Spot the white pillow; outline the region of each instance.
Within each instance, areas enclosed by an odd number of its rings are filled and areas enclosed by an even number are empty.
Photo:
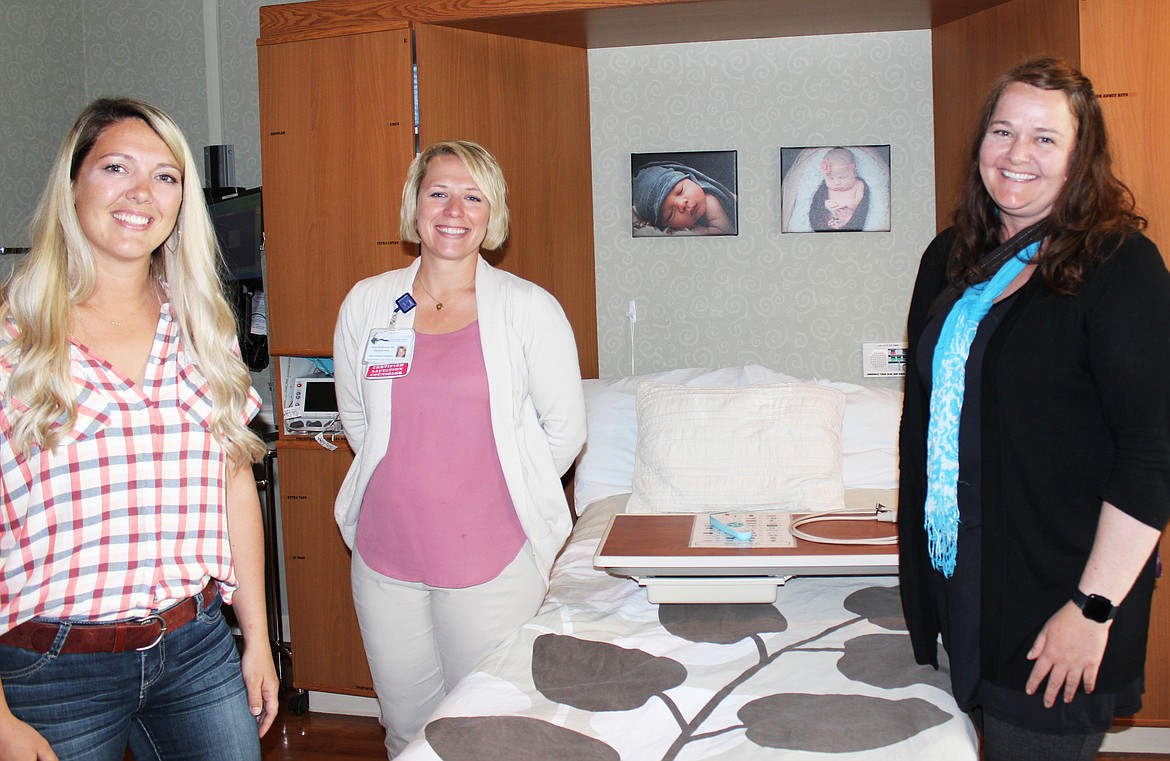
[[[641,383],[637,393],[638,434],[632,493],[626,512],[696,512],[741,509],[761,510],[816,511],[840,508],[844,503],[841,438],[845,393],[811,384],[787,384],[733,388],[696,388],[673,384]]]
[[[637,437],[635,396],[638,383],[661,382],[703,387],[728,387],[808,382],[763,366],[751,364],[717,369],[687,368],[613,379],[589,379],[584,381],[588,438],[574,474],[574,502],[577,513],[582,514],[589,505],[607,497],[631,493]],[[898,488],[898,457],[897,436],[902,404],[902,392],[894,389],[818,379],[816,384],[840,390],[846,394],[846,406],[842,428],[843,472],[845,488]]]
[[[587,420],[587,441],[578,459],[574,477],[574,505],[579,516],[591,504],[603,498],[631,493],[637,435],[635,404],[637,386],[644,382],[659,382],[709,387],[714,386],[736,386],[743,368],[729,367],[719,369],[689,368],[605,380],[589,379],[583,381]]]
[[[842,429],[842,447],[844,455],[844,481],[847,489],[861,488],[894,489],[898,488],[898,436],[902,410],[903,392],[896,389],[820,379],[816,381],[818,385],[843,391],[847,397]]]

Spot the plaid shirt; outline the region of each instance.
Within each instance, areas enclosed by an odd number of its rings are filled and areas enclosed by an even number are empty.
[[[54,454],[37,448],[28,459],[14,453],[10,442],[9,397],[0,408],[0,634],[33,617],[95,621],[139,617],[199,592],[209,577],[218,579],[228,600],[236,584],[227,533],[225,453],[208,428],[212,406],[206,381],[185,351],[168,303],[162,306],[143,387],[130,382],[80,344],[71,343],[72,374],[79,389],[77,420]],[[12,367],[0,360],[0,396],[5,392]],[[246,413],[249,420],[258,411],[260,402],[253,388]]]

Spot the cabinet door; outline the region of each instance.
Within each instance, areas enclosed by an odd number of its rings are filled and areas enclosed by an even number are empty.
[[[419,79],[420,141],[423,146],[442,140],[462,138],[483,144],[499,160],[509,187],[510,235],[500,251],[484,253],[489,262],[543,287],[558,299],[574,330],[583,377],[597,377],[597,305],[595,289],[587,50],[455,28],[416,24],[416,53]]]
[[[263,172],[270,352],[275,355],[331,356],[332,334],[341,300],[356,281],[409,262],[398,236],[401,183],[414,152],[413,68],[409,30],[404,25],[400,30],[258,45],[260,125]]]
[[[1135,716],[1134,724],[1147,726],[1170,727],[1170,580],[1164,575],[1156,584],[1151,611],[1150,636],[1147,646],[1146,679],[1146,692],[1143,698],[1143,710]],[[1164,532],[1160,545],[1160,556],[1164,565],[1170,560],[1170,532]]]
[[[1150,222],[1145,234],[1159,245],[1163,257],[1170,263],[1170,192],[1160,160],[1170,149],[1170,131],[1166,127],[1170,112],[1170,72],[1163,50],[1166,40],[1170,38],[1170,4],[1162,0],[1081,0],[1081,62],[1084,73],[1092,80],[1097,98],[1106,120],[1115,171],[1134,194],[1139,208]],[[1170,718],[1170,704],[1168,700],[1166,717]]]
[[[1170,80],[1162,47],[1170,35],[1170,4],[1162,0],[1082,0],[1080,6],[1081,68],[1091,80],[1107,124],[1115,171],[1134,193],[1139,209],[1150,221],[1146,234],[1158,244],[1164,259],[1170,262],[1170,241],[1164,233],[1170,229],[1170,194],[1158,158],[1170,151],[1170,132],[1165,127],[1170,114]],[[1170,727],[1170,579],[1165,576],[1157,582],[1153,599],[1146,665],[1146,692],[1143,698],[1143,709],[1131,721],[1136,725]],[[1161,556],[1164,563],[1170,560],[1170,533],[1161,539]]]
[[[350,592],[350,555],[334,522],[333,511],[334,498],[353,457],[346,446],[330,453],[314,444],[288,445],[278,443],[279,492],[281,504],[294,684],[297,688],[370,696],[374,694]]]

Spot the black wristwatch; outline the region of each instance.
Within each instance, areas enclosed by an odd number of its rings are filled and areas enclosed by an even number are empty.
[[[1076,588],[1072,598],[1073,603],[1081,610],[1085,618],[1100,623],[1104,623],[1113,619],[1118,609],[1108,598],[1094,594],[1087,595]]]

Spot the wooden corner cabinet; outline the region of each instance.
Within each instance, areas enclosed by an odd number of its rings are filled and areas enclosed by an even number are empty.
[[[367,666],[351,595],[349,554],[340,538],[333,517],[332,503],[352,460],[352,453],[344,444],[333,452],[325,452],[312,440],[284,442],[279,447],[278,459],[282,525],[285,554],[285,577],[289,594],[289,626],[292,640],[293,676],[296,688],[368,696],[374,696],[372,680]]]
[[[484,254],[491,263],[541,285],[559,299],[576,334],[583,375],[597,375],[596,319],[587,64],[586,50],[473,31],[376,18],[372,31],[334,35],[327,26],[309,25],[297,36],[267,44],[262,23],[258,51],[271,354],[276,355],[331,356],[333,327],[341,301],[356,280],[409,264],[418,250],[399,239],[399,208],[405,173],[418,148],[446,139],[468,139],[482,144],[499,160],[509,187],[510,235],[501,250]],[[299,7],[294,5],[261,9],[269,11]]]

